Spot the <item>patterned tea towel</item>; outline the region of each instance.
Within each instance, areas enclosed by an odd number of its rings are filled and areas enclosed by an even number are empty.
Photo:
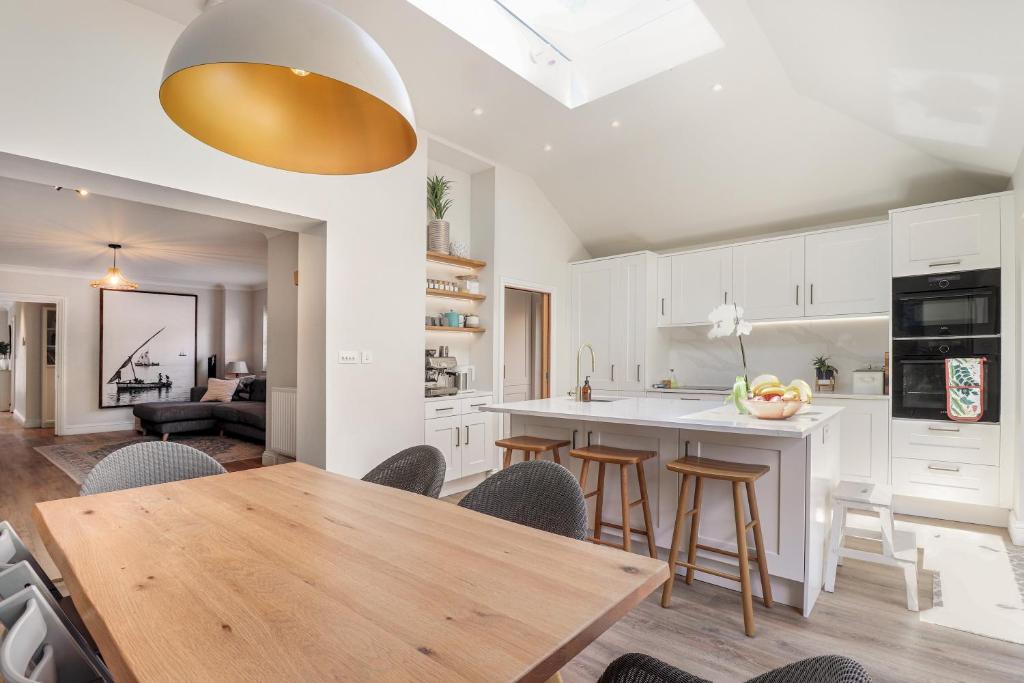
[[[986,358],[946,358],[945,363],[947,403],[947,416],[950,420],[964,422],[975,422],[981,419],[984,413],[984,366]]]

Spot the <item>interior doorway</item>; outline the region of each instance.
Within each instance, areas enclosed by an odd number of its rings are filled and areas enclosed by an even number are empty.
[[[502,402],[549,398],[551,394],[551,293],[507,286],[504,289],[503,360]]]

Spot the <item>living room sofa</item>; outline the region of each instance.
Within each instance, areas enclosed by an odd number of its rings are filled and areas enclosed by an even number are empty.
[[[231,402],[199,402],[207,390],[206,386],[191,388],[190,402],[157,402],[134,405],[134,415],[138,418],[145,433],[158,433],[165,441],[172,434],[218,429],[223,433],[229,433],[264,442],[266,437],[266,379],[255,379],[244,387],[240,385]]]

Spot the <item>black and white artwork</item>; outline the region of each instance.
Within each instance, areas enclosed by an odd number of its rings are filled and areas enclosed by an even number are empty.
[[[100,290],[100,359],[99,396],[100,408],[112,408],[159,401],[188,401],[191,388],[196,385],[197,369],[197,295],[139,291]]]

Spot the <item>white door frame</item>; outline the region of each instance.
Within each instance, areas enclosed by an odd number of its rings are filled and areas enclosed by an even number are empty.
[[[65,427],[64,418],[66,412],[65,373],[65,366],[67,355],[67,336],[66,331],[68,315],[68,297],[55,295],[38,295],[8,292],[0,292],[0,300],[5,300],[17,303],[33,303],[56,305],[57,335],[57,355],[55,367],[55,402],[54,433],[59,436],[64,434]],[[17,341],[12,339],[12,348]]]

